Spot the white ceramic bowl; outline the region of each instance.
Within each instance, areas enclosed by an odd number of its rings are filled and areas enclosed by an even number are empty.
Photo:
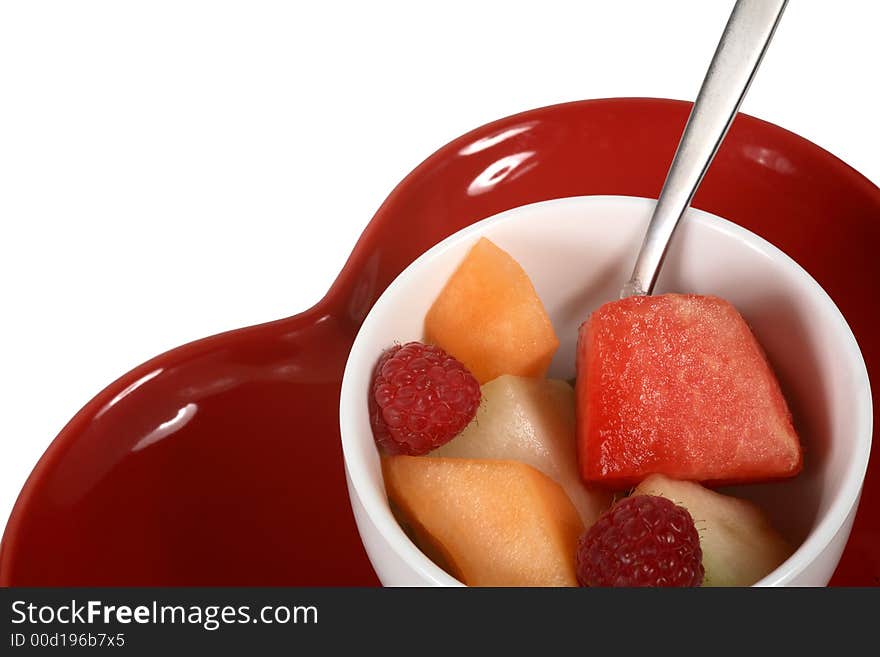
[[[747,319],[766,351],[783,387],[805,449],[805,468],[799,476],[783,483],[739,487],[731,492],[756,500],[770,515],[774,523],[798,548],[792,557],[756,585],[827,585],[849,536],[869,458],[872,430],[872,405],[866,368],[855,338],[837,307],[812,277],[780,250],[743,228],[703,211],[690,210],[679,227],[655,290],[719,295],[731,301]],[[430,560],[406,536],[389,509],[368,416],[367,395],[373,367],[382,350],[396,342],[422,339],[424,315],[444,284],[479,236],[488,237],[518,260],[532,280],[552,320],[561,343],[548,375],[566,379],[574,376],[577,329],[593,309],[616,297],[630,271],[655,201],[630,197],[596,196],[554,200],[517,208],[481,221],[447,238],[412,263],[387,289],[369,313],[353,345],[345,370],[340,403],[340,424],[349,493],[361,538],[381,582],[387,586],[462,585]]]

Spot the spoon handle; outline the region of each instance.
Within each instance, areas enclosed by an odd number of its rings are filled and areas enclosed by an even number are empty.
[[[654,286],[671,237],[677,224],[689,205],[729,128],[756,72],[788,0],[737,0],[705,77],[681,138],[648,228],[631,277],[621,292],[621,297],[650,294]]]

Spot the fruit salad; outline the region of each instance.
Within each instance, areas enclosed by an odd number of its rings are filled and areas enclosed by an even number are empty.
[[[797,476],[803,465],[801,445],[779,383],[749,325],[729,302],[713,296],[674,294],[632,297],[604,304],[589,315],[579,329],[574,383],[545,376],[559,344],[552,322],[526,272],[512,256],[484,237],[475,243],[428,310],[422,341],[391,345],[377,359],[368,400],[372,430],[380,454],[386,493],[399,523],[429,558],[468,586],[748,586],[763,578],[790,556],[792,549],[756,504],[714,490],[721,485],[769,482]]]

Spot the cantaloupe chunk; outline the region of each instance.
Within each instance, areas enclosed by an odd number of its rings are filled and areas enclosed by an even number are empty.
[[[425,321],[426,340],[439,346],[463,363],[482,384],[504,374],[535,377],[544,375],[559,344],[549,317],[528,276],[516,260],[489,240],[481,238],[450,278],[428,312]]]
[[[386,492],[406,527],[410,529],[422,550],[429,555],[435,554],[452,575],[469,586],[577,586],[575,567],[576,541],[584,528],[577,511],[559,484],[532,467],[516,461],[451,458],[431,458],[400,455],[382,458],[382,463]]]
[[[475,419],[457,436],[448,443],[428,454],[432,457],[481,458],[515,460],[533,466],[559,483],[579,512],[584,523],[588,528],[612,503],[612,494],[605,489],[584,484],[581,480],[576,459],[574,390],[567,381],[503,375],[481,386],[481,403]]]

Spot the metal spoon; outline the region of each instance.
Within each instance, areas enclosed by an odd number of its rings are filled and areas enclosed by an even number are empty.
[[[651,294],[673,233],[709,167],[731,124],[765,53],[788,0],[737,0],[714,55],[686,125],[656,205],[630,279],[623,287],[620,297]]]

